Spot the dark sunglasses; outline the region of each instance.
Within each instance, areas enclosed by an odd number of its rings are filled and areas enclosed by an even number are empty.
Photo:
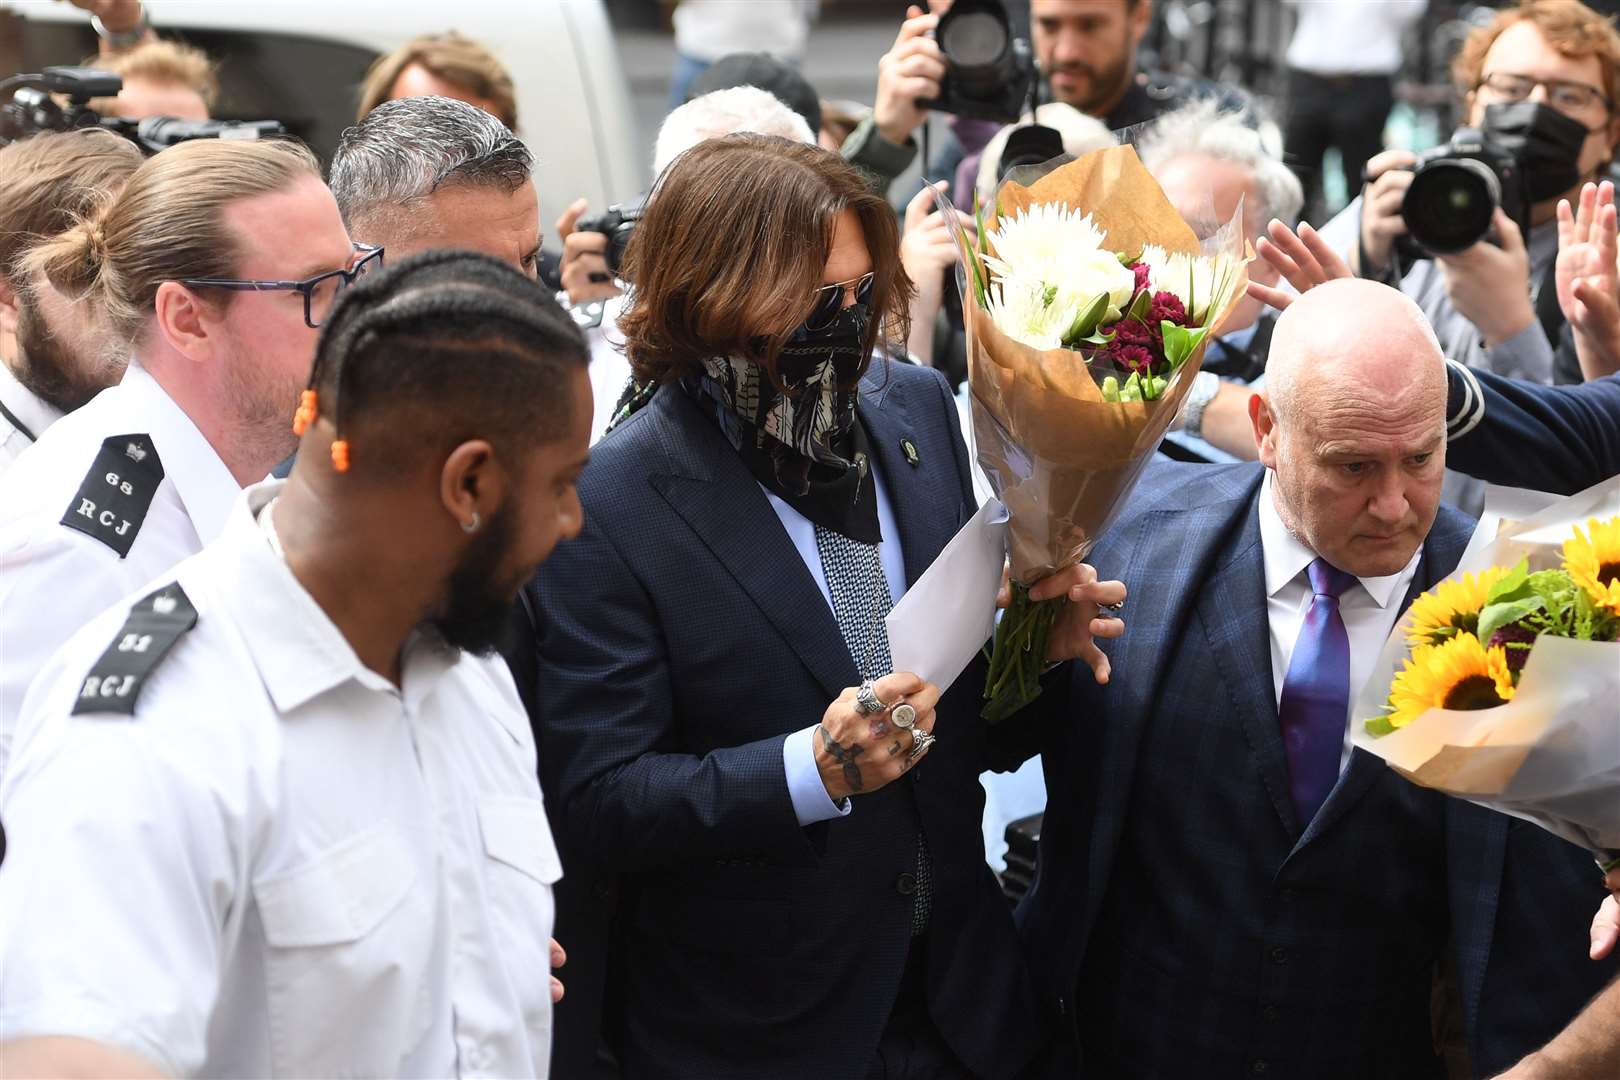
[[[330,312],[338,296],[350,285],[383,264],[384,248],[355,242],[353,246],[358,257],[350,268],[326,272],[300,281],[215,278],[180,279],[179,283],[190,288],[216,288],[237,291],[287,291],[301,294],[304,301],[304,316],[307,327],[318,328]]]
[[[853,289],[855,302],[869,305],[874,290],[875,272],[869,272],[859,277],[846,281],[825,285],[816,290],[814,305],[804,324],[808,330],[823,330],[832,323],[843,309],[846,293]]]

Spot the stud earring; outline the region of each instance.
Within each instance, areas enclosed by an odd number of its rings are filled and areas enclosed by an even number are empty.
[[[480,525],[480,517],[478,512],[474,510],[470,521],[461,523],[461,527],[464,532],[470,534],[476,532]]]

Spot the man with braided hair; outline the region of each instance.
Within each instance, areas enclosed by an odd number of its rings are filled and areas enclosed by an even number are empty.
[[[585,462],[591,410],[586,347],[574,324],[536,282],[484,255],[441,251],[410,258],[352,288],[323,329],[299,421],[302,449],[290,478],[251,486],[236,503],[219,540],[83,630],[48,664],[25,724],[32,732],[0,789],[10,848],[0,869],[0,1056],[17,1075],[547,1076],[551,1033],[553,884],[561,873],[542,800],[528,720],[491,639],[534,568],[582,526],[574,481]]]

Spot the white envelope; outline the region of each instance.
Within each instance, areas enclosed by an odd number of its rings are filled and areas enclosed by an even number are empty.
[[[995,601],[1006,557],[1005,538],[1008,513],[993,497],[969,520],[885,618],[894,672],[912,672],[945,691],[995,632]]]

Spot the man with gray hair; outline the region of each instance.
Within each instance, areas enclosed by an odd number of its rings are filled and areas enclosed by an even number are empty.
[[[443,96],[401,98],[380,105],[343,133],[330,165],[329,183],[350,233],[364,243],[385,247],[391,260],[414,252],[438,248],[473,250],[499,258],[535,278],[541,249],[538,197],[532,181],[533,157],[527,148],[501,121],[477,106]]]
[[[1075,678],[1073,710],[1084,726],[1052,725],[1041,747],[1050,798],[1042,826],[1038,874],[1020,915],[1038,991],[1055,1009],[1088,1077],[1272,1075],[1332,1080],[1444,1078],[1431,1031],[1430,1002],[1436,969],[1453,971],[1475,1076],[1512,1063],[1562,1029],[1613,970],[1588,961],[1586,927],[1604,892],[1586,853],[1504,816],[1408,783],[1376,758],[1351,748],[1352,702],[1406,606],[1456,567],[1474,522],[1439,501],[1444,469],[1447,381],[1439,344],[1416,304],[1390,287],[1365,281],[1332,281],[1303,295],[1277,320],[1267,390],[1250,404],[1261,463],[1220,466],[1165,462],[1149,469],[1129,504],[1088,557],[1100,577],[1123,579],[1131,591],[1124,635],[1102,644],[1115,671],[1146,673],[1101,684]]]
[[[1161,116],[1138,144],[1139,155],[1170,201],[1201,238],[1213,235],[1242,209],[1242,233],[1249,243],[1257,242],[1270,219],[1297,221],[1305,198],[1297,176],[1267,148],[1260,133],[1240,115],[1206,99]],[[1209,347],[1184,411],[1182,430],[1170,436],[1171,441],[1197,459],[1227,462],[1238,459],[1202,440],[1205,408],[1221,389],[1221,379],[1246,385],[1263,375],[1276,313],[1254,298],[1244,296]],[[1258,259],[1248,265],[1251,276],[1265,285],[1276,285],[1277,270]]]

